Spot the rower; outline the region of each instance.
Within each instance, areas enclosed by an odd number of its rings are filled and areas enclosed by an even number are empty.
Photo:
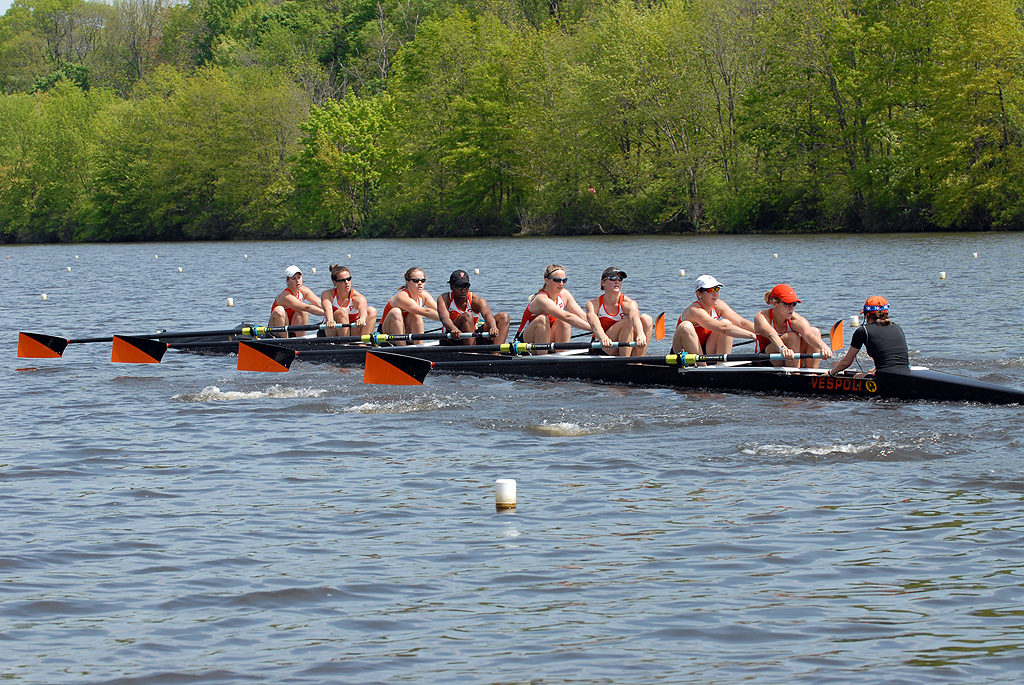
[[[470,292],[470,278],[465,270],[456,270],[450,275],[449,284],[451,289],[449,293],[440,295],[437,301],[437,311],[442,327],[458,341],[462,333],[472,333],[476,330],[478,321],[482,318],[492,344],[503,344],[506,340],[510,324],[510,316],[504,311],[493,314],[486,300],[482,297]],[[470,336],[460,342],[453,341],[447,344],[459,344],[474,345],[477,339]]]
[[[515,340],[531,343],[569,342],[573,327],[588,331],[592,330],[585,313],[565,286],[568,279],[565,268],[553,263],[544,270],[544,286],[531,299],[524,312]]]
[[[425,289],[426,276],[422,268],[412,267],[405,272],[405,286],[399,289],[396,294],[389,299],[382,313],[378,331],[390,335],[421,334],[425,331],[424,318],[439,321],[436,301]]]
[[[309,315],[325,316],[324,308],[317,304],[317,296],[311,289],[302,284],[302,271],[294,264],[285,269],[286,279],[286,287],[273,301],[268,327],[301,326],[309,325]],[[277,337],[303,337],[304,333],[273,333]]]
[[[334,313],[328,316],[325,325],[325,333],[326,337],[365,335],[372,333],[376,324],[377,314],[376,308],[369,306],[364,295],[355,290],[351,285],[352,277],[350,269],[346,266],[332,264],[329,268],[334,287],[321,292],[321,305],[325,312],[329,311]],[[339,327],[335,324],[352,324]]]
[[[861,349],[866,345],[868,354],[874,362],[875,366],[869,373],[884,372],[910,374],[909,353],[903,329],[889,319],[889,302],[883,296],[872,296],[866,300],[862,311],[866,322],[854,331],[849,348],[844,357],[835,364],[828,372],[830,376],[835,376],[850,366]]]
[[[602,343],[604,353],[610,356],[645,356],[654,325],[653,318],[646,314],[640,314],[638,305],[636,301],[622,293],[622,283],[628,274],[616,267],[608,267],[602,274],[600,284],[603,293],[598,297],[587,302],[586,309],[586,316],[596,339]],[[614,342],[626,343],[636,341],[636,347],[608,347]]]
[[[820,364],[820,359],[794,359],[794,353],[809,354],[817,352],[825,359],[832,357],[832,351],[823,340],[819,329],[815,328],[802,316],[795,312],[796,305],[801,302],[792,287],[783,283],[777,285],[770,291],[765,293],[764,299],[769,308],[758,312],[754,320],[757,351],[763,353],[781,353],[786,359],[772,362],[775,366],[818,368]]]
[[[733,310],[719,295],[723,284],[711,275],[701,275],[694,283],[696,300],[685,309],[679,318],[674,336],[671,350],[674,355],[683,352],[694,354],[727,354],[732,353],[734,338],[755,339],[754,323],[746,319]]]

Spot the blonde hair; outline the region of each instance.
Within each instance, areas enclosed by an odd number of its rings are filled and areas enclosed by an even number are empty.
[[[551,264],[546,267],[544,274],[544,278],[545,280],[550,277],[552,273],[556,271],[561,270],[567,273],[567,270],[563,266],[556,264]],[[547,284],[542,284],[542,286],[537,292],[538,294],[544,290]]]
[[[773,297],[772,298],[771,291],[766,291],[764,294],[764,300],[767,305],[771,306],[777,302],[781,302],[781,298]]]

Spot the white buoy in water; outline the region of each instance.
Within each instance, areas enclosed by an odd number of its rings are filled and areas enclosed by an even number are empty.
[[[686,273],[685,269],[680,269],[679,272],[679,276],[681,277],[685,277]]]
[[[478,275],[480,274],[480,272],[479,268],[475,268],[474,271],[475,274]]]
[[[247,259],[249,255],[245,254],[243,255],[243,259]]]
[[[233,298],[229,297],[228,297],[226,302],[226,306],[231,307],[233,307]]]
[[[311,268],[311,273],[314,274],[318,273],[317,272],[316,268],[314,267]]]
[[[70,266],[68,268],[67,266],[67,271],[69,272],[73,271],[72,270]]]
[[[350,259],[351,259],[351,254],[349,254],[351,253],[347,254],[347,258]]]
[[[943,272],[939,272],[939,279],[942,280],[946,279],[946,272],[942,271]]]
[[[516,507],[516,481],[513,479],[497,479],[495,483],[496,500],[496,508],[500,510],[503,509],[511,509]]]
[[[180,273],[184,272],[183,271],[182,267],[178,267],[177,270]]]
[[[46,293],[41,293],[41,300],[45,301],[47,300],[47,296]]]
[[[158,255],[156,253],[154,256],[154,259],[158,259]]]
[[[973,253],[972,254],[973,258],[977,259],[978,258],[978,254],[979,253],[975,252]]]
[[[860,324],[860,320],[858,315],[854,315],[849,318],[849,325],[852,327],[858,327]]]
[[[778,253],[773,253],[773,258],[778,258]]]
[[[79,258],[79,256],[77,255],[75,255],[75,259],[78,260]]]

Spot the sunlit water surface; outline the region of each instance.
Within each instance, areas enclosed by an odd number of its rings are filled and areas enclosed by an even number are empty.
[[[1024,528],[1021,407],[822,400],[464,377],[438,377],[417,388],[364,386],[360,370],[296,363],[287,375],[238,372],[233,360],[169,352],[159,366],[112,365],[106,344],[70,345],[62,360],[15,359],[17,330],[79,337],[232,327],[242,322],[264,323],[288,263],[300,264],[315,291],[327,287],[328,263],[350,264],[358,287],[380,308],[412,264],[424,266],[434,295],[455,267],[473,273],[473,289],[517,319],[550,262],[566,264],[577,299],[596,296],[600,270],[612,264],[629,272],[626,288],[648,311],[674,318],[692,298],[692,278],[709,271],[726,284],[722,298],[751,318],[764,291],[781,280],[795,285],[804,315],[822,327],[856,312],[867,295],[884,294],[907,332],[915,364],[1024,388],[1024,265],[1021,234],[968,235],[646,238],[305,242],[4,247],[0,263],[6,333],[0,343],[2,422],[0,429],[0,677],[17,682],[670,682],[1009,682],[1024,668]],[[494,479],[516,478],[519,504],[511,514],[494,511]]]

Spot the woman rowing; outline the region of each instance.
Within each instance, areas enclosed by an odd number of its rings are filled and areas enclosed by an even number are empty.
[[[771,291],[765,293],[764,299],[769,308],[758,312],[754,319],[754,323],[758,352],[767,353],[781,353],[786,360],[771,362],[776,366],[816,368],[820,367],[820,359],[794,359],[795,354],[821,353],[822,358],[829,359],[832,355],[832,350],[823,341],[820,330],[814,327],[802,316],[795,312],[796,305],[801,302],[792,287],[785,283],[776,285]]]
[[[849,348],[844,357],[829,370],[828,374],[834,376],[846,369],[852,364],[860,350],[866,345],[867,352],[874,362],[875,366],[869,373],[885,372],[892,373],[910,373],[908,348],[903,330],[889,319],[889,304],[885,297],[873,296],[867,299],[863,308],[865,323],[854,331]]]
[[[601,342],[605,353],[612,356],[645,356],[649,339],[653,329],[653,320],[649,315],[640,314],[638,304],[622,292],[622,282],[628,276],[625,272],[615,267],[608,267],[602,274],[600,284],[602,295],[586,303],[586,316],[595,338]],[[608,346],[615,342],[626,343],[636,341],[636,346],[615,348]]]
[[[351,286],[352,277],[349,267],[331,264],[329,269],[334,287],[321,293],[321,306],[325,312],[334,312],[328,316],[325,325],[325,333],[327,337],[370,334],[376,325],[377,311],[374,307],[369,306],[365,297]]]
[[[286,287],[273,301],[268,327],[303,326],[309,325],[309,315],[325,316],[324,309],[317,302],[317,298],[314,292],[303,284],[301,271],[295,264],[286,268]],[[301,337],[305,333],[282,333],[272,334],[277,337]]]
[[[391,335],[421,334],[425,331],[424,318],[439,321],[436,301],[425,289],[426,276],[422,268],[412,267],[405,272],[405,286],[399,289],[396,294],[389,299],[381,315],[380,332]]]
[[[501,344],[506,340],[510,323],[510,317],[505,311],[493,314],[486,300],[482,297],[469,291],[470,282],[467,272],[456,269],[449,278],[450,292],[439,296],[437,302],[437,311],[442,326],[457,341],[463,333],[473,333],[476,329],[478,321],[482,318],[490,337],[490,343]],[[474,345],[476,340],[471,334],[461,344]]]
[[[683,352],[693,354],[728,354],[732,352],[734,338],[755,339],[754,323],[737,314],[719,295],[723,284],[711,275],[702,275],[695,280],[695,292],[696,300],[685,309],[679,318],[674,336],[671,350],[674,355]]]
[[[565,286],[568,279],[565,268],[553,263],[545,269],[543,286],[531,299],[529,304],[525,310],[515,339],[523,342],[534,343],[569,342],[573,327],[588,331],[592,330],[585,313]]]

